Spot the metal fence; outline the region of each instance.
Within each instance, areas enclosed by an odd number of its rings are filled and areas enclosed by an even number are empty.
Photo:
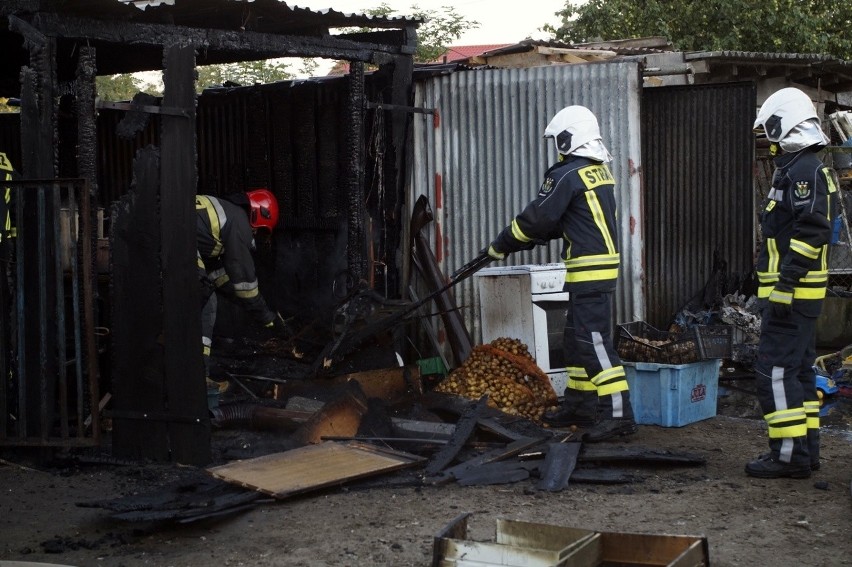
[[[89,183],[84,179],[5,181],[4,185],[12,188],[17,233],[13,257],[4,261],[4,320],[12,323],[3,325],[3,355],[0,360],[3,383],[0,389],[0,445],[19,446],[93,446],[99,443],[99,377],[94,315],[97,225],[91,204]]]

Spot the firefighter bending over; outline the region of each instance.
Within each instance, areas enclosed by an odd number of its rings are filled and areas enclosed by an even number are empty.
[[[219,383],[210,379],[210,354],[217,309],[217,292],[231,294],[244,309],[261,325],[283,336],[287,334],[286,325],[281,315],[271,310],[259,290],[252,253],[255,248],[255,236],[259,231],[271,234],[277,223],[279,215],[278,203],[274,195],[267,189],[255,189],[247,192],[221,197],[196,195],[198,263],[202,297],[202,334],[205,369],[208,387],[216,387],[222,392],[227,389],[228,382]]]

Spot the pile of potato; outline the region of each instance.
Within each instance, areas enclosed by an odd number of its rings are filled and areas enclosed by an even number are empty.
[[[683,364],[698,361],[698,353],[695,342],[691,340],[678,340],[676,335],[674,339],[660,340],[654,340],[636,336],[629,340],[622,339],[619,343],[617,351],[621,359],[626,361],[675,364]]]
[[[538,423],[543,413],[557,402],[557,397],[547,376],[536,364],[526,345],[517,339],[501,337],[486,345],[476,345],[467,360],[436,387],[436,391],[455,394],[472,399],[478,399],[488,394],[488,405],[512,415],[519,415]]]

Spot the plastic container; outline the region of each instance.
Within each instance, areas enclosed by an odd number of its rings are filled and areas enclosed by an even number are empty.
[[[718,384],[720,361],[716,359],[687,364],[675,365],[638,362],[623,362],[630,393],[630,398],[636,423],[656,425],[667,427],[679,427],[715,416],[718,393]]]

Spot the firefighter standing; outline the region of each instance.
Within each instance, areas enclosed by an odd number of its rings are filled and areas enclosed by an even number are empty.
[[[278,220],[279,213],[277,200],[268,189],[256,189],[224,198],[202,195],[196,196],[198,255],[199,276],[202,290],[202,333],[204,360],[208,386],[217,386],[222,393],[227,387],[227,382],[217,383],[209,378],[209,360],[217,309],[217,292],[230,293],[258,323],[283,335],[287,332],[281,315],[271,311],[259,290],[252,253],[255,248],[254,236],[259,230],[271,234]]]
[[[753,128],[764,131],[770,142],[776,168],[772,181],[772,187],[761,215],[763,243],[757,259],[758,297],[762,303],[762,322],[756,369],[757,394],[768,430],[770,452],[745,465],[747,475],[763,478],[806,478],[819,467],[819,406],[814,373],[816,322],[821,310],[828,279],[828,247],[831,236],[831,222],[837,210],[837,188],[833,171],[824,165],[817,154],[829,141],[821,128],[819,118],[809,97],[797,88],[784,88],[771,95],[761,107]]]
[[[544,414],[543,420],[554,427],[591,426],[583,438],[590,443],[635,433],[636,429],[624,368],[613,346],[611,331],[613,293],[616,287],[620,260],[616,222],[615,181],[607,165],[612,158],[603,143],[596,117],[588,108],[570,105],[557,113],[545,129],[544,138],[553,138],[560,160],[547,170],[537,196],[497,237],[488,248],[489,256],[502,260],[506,255],[559,237],[563,237],[562,259],[567,269],[564,288],[570,294],[564,336],[568,380],[562,407]]]

